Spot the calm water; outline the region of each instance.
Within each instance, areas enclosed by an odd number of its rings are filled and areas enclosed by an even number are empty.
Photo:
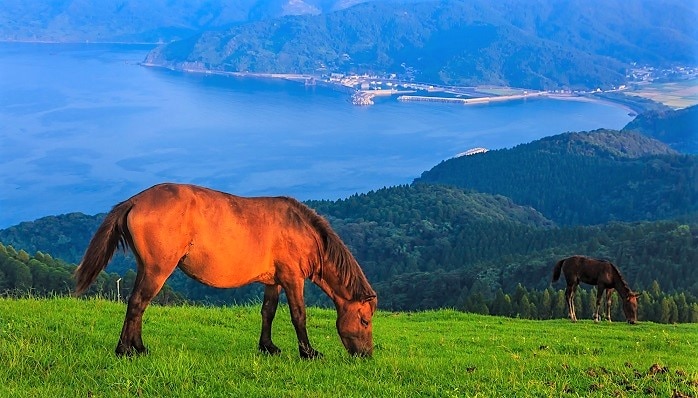
[[[569,101],[543,100],[479,106],[427,103],[402,103],[386,99],[369,108],[351,105],[346,94],[284,82],[185,74],[138,66],[150,47],[138,46],[15,44],[0,44],[0,228],[45,216],[77,211],[93,214],[109,210],[116,203],[156,183],[167,181],[196,183],[242,195],[290,195],[302,199],[335,199],[388,186],[407,183],[441,161],[472,147],[505,148],[562,132],[622,127],[631,120],[624,108],[606,104]]]

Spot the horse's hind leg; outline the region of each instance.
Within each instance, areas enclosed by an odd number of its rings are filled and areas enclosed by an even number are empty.
[[[565,296],[567,301],[568,309],[568,313],[569,317],[572,322],[576,322],[577,321],[575,308],[574,303],[574,296],[576,285],[568,285],[566,289]]]
[[[148,275],[144,270],[140,265],[131,295],[128,302],[127,310],[120,338],[115,351],[118,356],[147,353],[147,350],[142,341],[142,317],[146,308],[162,287],[169,274],[164,275]]]
[[[281,286],[279,285],[265,285],[264,296],[261,312],[262,320],[262,328],[258,347],[261,352],[274,355],[281,353],[281,350],[272,343],[271,335],[272,323],[274,319],[278,305]]]

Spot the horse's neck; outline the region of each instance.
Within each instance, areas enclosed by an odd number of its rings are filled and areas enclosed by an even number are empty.
[[[621,275],[619,271],[613,266],[614,280],[614,286],[616,290],[623,299],[626,299],[631,293],[631,289],[624,280]]]
[[[340,277],[334,267],[323,267],[322,273],[320,275],[316,275],[310,280],[314,283],[336,304],[340,301],[345,301],[351,299],[351,294],[346,286],[340,282]]]

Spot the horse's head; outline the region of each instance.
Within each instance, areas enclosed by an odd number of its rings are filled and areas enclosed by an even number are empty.
[[[359,300],[348,301],[338,306],[338,316],[336,324],[341,341],[349,353],[354,356],[371,357],[373,349],[372,326],[372,317],[375,311],[377,304],[377,299],[375,295],[371,295]]]
[[[631,293],[623,300],[622,308],[628,323],[633,324],[637,324],[637,310],[638,306],[637,302],[637,298],[641,294],[633,292],[629,292]]]

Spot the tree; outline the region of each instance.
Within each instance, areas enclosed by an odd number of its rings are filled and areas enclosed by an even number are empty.
[[[662,323],[676,323],[678,316],[678,311],[676,305],[674,301],[671,297],[663,297],[660,302],[660,312],[658,321]]]
[[[32,275],[29,267],[25,264],[17,260],[13,260],[14,264],[13,263],[14,272],[12,284],[15,290],[22,292],[29,292],[32,287]]]
[[[555,318],[568,318],[568,310],[564,292],[563,290],[558,290],[555,294],[554,298],[552,316]]]
[[[505,294],[501,288],[495,293],[495,297],[490,306],[490,314],[494,315],[505,316],[512,316],[512,304],[511,299],[509,295]]]
[[[518,316],[523,319],[534,319],[535,317],[534,307],[531,304],[529,300],[528,295],[524,295],[521,299],[518,306]]]
[[[538,312],[540,319],[551,319],[552,311],[552,302],[551,289],[547,289],[542,292],[541,302],[538,308]]]

